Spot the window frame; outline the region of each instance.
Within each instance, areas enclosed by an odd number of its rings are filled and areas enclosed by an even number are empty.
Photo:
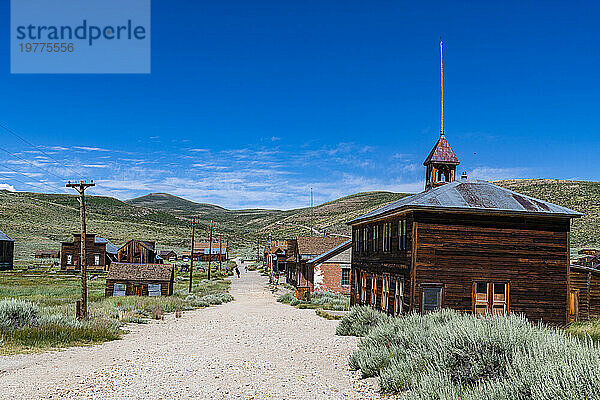
[[[341,267],[341,286],[350,286],[351,284],[351,268],[347,267],[343,267],[342,269]],[[344,283],[344,272],[346,272],[347,270],[347,283]]]
[[[404,283],[404,279],[402,278],[398,278],[398,276],[395,280],[394,306],[394,315],[398,315],[402,314],[403,310],[403,305]]]
[[[442,309],[444,304],[444,285],[440,283],[422,283],[421,286],[421,313],[425,313],[434,312],[438,311]],[[425,294],[426,290],[430,290],[434,289],[439,291],[438,298],[438,304],[436,310],[425,310]]]
[[[498,314],[505,315],[510,313],[510,281],[495,281],[473,280],[472,297],[472,311],[473,315],[480,316],[494,315]],[[486,284],[486,298],[478,300],[477,297],[477,284]],[[504,299],[500,301],[496,300],[495,293],[495,285],[504,285]],[[486,304],[485,313],[477,313],[477,307]],[[500,308],[497,306],[502,306],[502,312],[497,314],[496,310]]]

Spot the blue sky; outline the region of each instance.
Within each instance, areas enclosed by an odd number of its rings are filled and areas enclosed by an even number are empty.
[[[9,2],[0,5],[5,40],[0,41],[0,122],[37,146],[33,148],[0,129],[0,187],[55,193],[63,190],[64,179],[93,178],[99,185],[90,192],[125,199],[153,192],[167,192],[196,201],[213,203],[230,208],[291,208],[308,205],[311,185],[318,203],[364,190],[419,191],[423,186],[423,161],[439,136],[439,36],[444,38],[446,136],[461,161],[458,172],[488,180],[519,177],[599,180],[598,163],[599,90],[598,5],[594,2],[499,2],[480,4],[466,2],[331,1],[152,1],[152,74],[143,75],[10,75]]]

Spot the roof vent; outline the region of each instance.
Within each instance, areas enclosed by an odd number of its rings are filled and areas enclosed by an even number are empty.
[[[461,176],[461,180],[467,180],[468,178],[467,173],[465,172],[463,172]]]

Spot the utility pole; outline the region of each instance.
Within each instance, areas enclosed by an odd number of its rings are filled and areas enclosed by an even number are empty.
[[[87,282],[86,271],[87,267],[86,240],[85,204],[85,191],[87,188],[95,186],[93,180],[89,183],[82,180],[78,183],[72,183],[69,181],[66,185],[66,187],[73,188],[79,192],[81,233],[80,248],[80,259],[81,281],[81,297],[77,311],[77,317],[80,319],[87,319]]]
[[[192,225],[191,246],[190,264],[189,273],[189,293],[193,292],[192,291],[192,284],[193,268],[194,246],[195,240],[194,235],[195,237],[195,227],[197,223],[196,218],[192,217]]]
[[[208,267],[208,279],[210,282],[211,276],[211,269],[212,249],[212,240],[213,226],[213,222],[211,219],[210,224],[209,244],[209,248]]]
[[[268,240],[269,253],[268,254],[268,263],[270,270],[270,280],[272,283],[273,279],[273,271],[272,252],[272,237],[271,233],[269,233]]]
[[[312,186],[310,189],[310,235],[312,238],[314,229],[313,224],[313,195]]]
[[[260,262],[260,238],[257,238],[257,263]]]
[[[222,234],[220,231],[219,236],[219,271],[221,271],[222,267]]]

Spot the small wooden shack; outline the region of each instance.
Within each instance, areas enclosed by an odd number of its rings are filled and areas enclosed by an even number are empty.
[[[176,252],[172,250],[163,250],[159,252],[159,256],[164,260],[171,261],[177,261],[178,257]]]
[[[213,240],[212,244],[209,240],[204,241],[196,241],[194,244],[194,255],[193,257],[194,261],[228,261],[228,250],[226,242],[220,242],[217,240]],[[185,251],[184,250],[182,260],[189,260],[191,253],[190,251]]]
[[[36,259],[49,258],[60,258],[60,252],[61,251],[57,250],[45,249],[47,250],[37,250],[35,253],[35,257]]]
[[[152,264],[157,263],[157,254],[155,250],[155,241],[142,241],[134,239],[130,239],[125,245],[118,249],[117,256],[118,262],[125,263],[129,263]]]
[[[592,319],[596,318],[600,318],[600,270],[580,265],[575,264],[570,266],[570,280],[569,303],[569,322]]]
[[[136,264],[116,262],[112,263],[106,279],[105,297],[134,295],[141,296],[168,296],[173,294],[174,276],[174,269],[172,264]]]
[[[0,270],[8,270],[13,268],[14,248],[14,241],[12,238],[0,231]]]

